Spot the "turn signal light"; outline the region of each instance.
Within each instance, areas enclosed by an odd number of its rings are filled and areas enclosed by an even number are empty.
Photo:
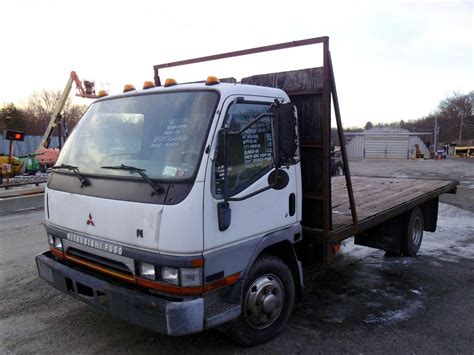
[[[143,89],[145,90],[148,89],[155,87],[155,86],[154,82],[150,81],[145,81],[143,85]]]
[[[134,86],[130,84],[125,84],[127,85],[124,85],[123,93],[124,93],[135,90],[135,87]]]
[[[208,77],[205,84],[208,85],[215,85],[220,83],[220,82],[219,78],[218,78],[214,76],[208,76]]]
[[[175,79],[169,78],[167,80],[166,78],[165,85],[163,86],[168,87],[172,86],[177,85],[177,81]]]

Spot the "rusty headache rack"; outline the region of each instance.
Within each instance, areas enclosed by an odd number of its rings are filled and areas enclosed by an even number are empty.
[[[347,155],[333,67],[329,47],[329,37],[325,36],[230,52],[161,64],[154,66],[154,77],[156,86],[162,86],[158,70],[179,66],[284,49],[319,44],[323,46],[323,67],[277,73],[257,75],[240,80],[244,84],[276,87],[285,91],[293,104],[297,107],[300,132],[302,184],[302,221],[304,240],[309,250],[321,245],[323,263],[329,263],[339,248],[339,243],[343,240],[371,229],[407,212],[418,205],[430,204],[426,209],[437,213],[438,196],[443,193],[455,191],[457,182],[436,180],[430,182],[414,179],[400,179],[373,177],[359,177],[351,178]],[[331,162],[330,148],[331,140],[331,98],[333,103],[345,177],[332,178],[335,186],[331,186],[330,166]],[[358,199],[357,209],[354,194]]]
[[[315,95],[322,96],[322,116],[315,112],[305,119],[321,120],[318,125],[322,128],[321,140],[303,140],[301,145],[302,153],[302,169],[304,164],[303,159],[304,151],[310,151],[322,153],[322,159],[317,170],[322,174],[316,174],[315,178],[321,182],[322,189],[306,189],[303,183],[303,200],[321,200],[322,220],[321,228],[306,227],[304,232],[310,232],[320,237],[329,235],[332,229],[330,161],[331,107],[331,94],[336,118],[338,135],[341,147],[342,158],[345,172],[345,179],[353,223],[357,224],[358,220],[345,145],[345,141],[343,131],[334,74],[329,47],[329,37],[325,36],[259,47],[224,53],[156,65],[154,67],[154,77],[156,86],[161,86],[159,71],[161,69],[247,55],[310,45],[323,44],[323,65],[322,70],[323,74],[321,90],[313,87],[300,90],[286,91],[291,98],[304,95]]]

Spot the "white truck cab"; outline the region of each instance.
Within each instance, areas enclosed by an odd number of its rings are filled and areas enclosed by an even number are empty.
[[[236,342],[251,346],[269,340],[280,332],[288,319],[303,284],[302,267],[313,263],[329,264],[340,249],[341,241],[355,236],[353,243],[387,251],[394,255],[417,256],[425,231],[436,232],[439,194],[456,192],[457,181],[403,179],[361,176],[351,179],[345,146],[328,37],[289,42],[154,66],[155,82],[138,91],[127,86],[122,95],[101,98],[91,105],[67,141],[49,179],[45,193],[45,222],[50,250],[36,257],[39,275],[56,288],[124,320],[168,335],[184,335],[215,327],[226,330]],[[168,79],[162,87],[158,71],[171,67],[311,44],[323,44],[323,67],[251,76],[242,79],[242,83],[224,83],[213,77],[201,83],[179,85]],[[344,176],[331,176],[331,100],[334,108]]]
[[[296,289],[302,280],[299,263],[291,245],[301,240],[301,193],[295,110],[290,106],[292,150],[289,160],[275,168],[275,113],[290,100],[283,90],[272,88],[219,82],[212,78],[204,83],[173,85],[125,93],[121,95],[103,98],[92,104],[67,141],[50,178],[45,194],[45,216],[51,251],[38,257],[39,274],[58,288],[134,323],[173,335],[188,334],[229,322],[244,313],[250,330],[261,334],[276,325],[279,330],[290,314]],[[263,260],[268,270],[254,280],[253,291],[243,295],[243,283],[259,255],[268,247],[284,249],[288,265],[269,255]],[[241,310],[241,297],[248,297],[247,310]]]

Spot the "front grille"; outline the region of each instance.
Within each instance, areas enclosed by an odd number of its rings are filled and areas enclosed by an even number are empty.
[[[133,275],[132,271],[123,263],[117,261],[93,254],[74,248],[68,248],[66,255],[70,255],[85,261],[89,261],[101,266],[105,267],[114,271],[117,271],[126,275],[134,276]]]

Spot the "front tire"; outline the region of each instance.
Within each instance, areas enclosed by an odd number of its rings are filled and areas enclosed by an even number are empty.
[[[258,258],[252,267],[246,279],[244,290],[241,315],[237,319],[233,321],[228,331],[228,333],[232,340],[242,345],[251,346],[268,341],[280,333],[290,316],[293,308],[295,296],[295,287],[293,275],[288,266],[280,259],[271,255],[265,255]]]
[[[409,218],[407,223],[406,223],[404,232],[402,236],[402,252],[404,255],[414,257],[419,250],[422,242],[424,226],[424,220],[422,211],[419,206],[412,210]]]

